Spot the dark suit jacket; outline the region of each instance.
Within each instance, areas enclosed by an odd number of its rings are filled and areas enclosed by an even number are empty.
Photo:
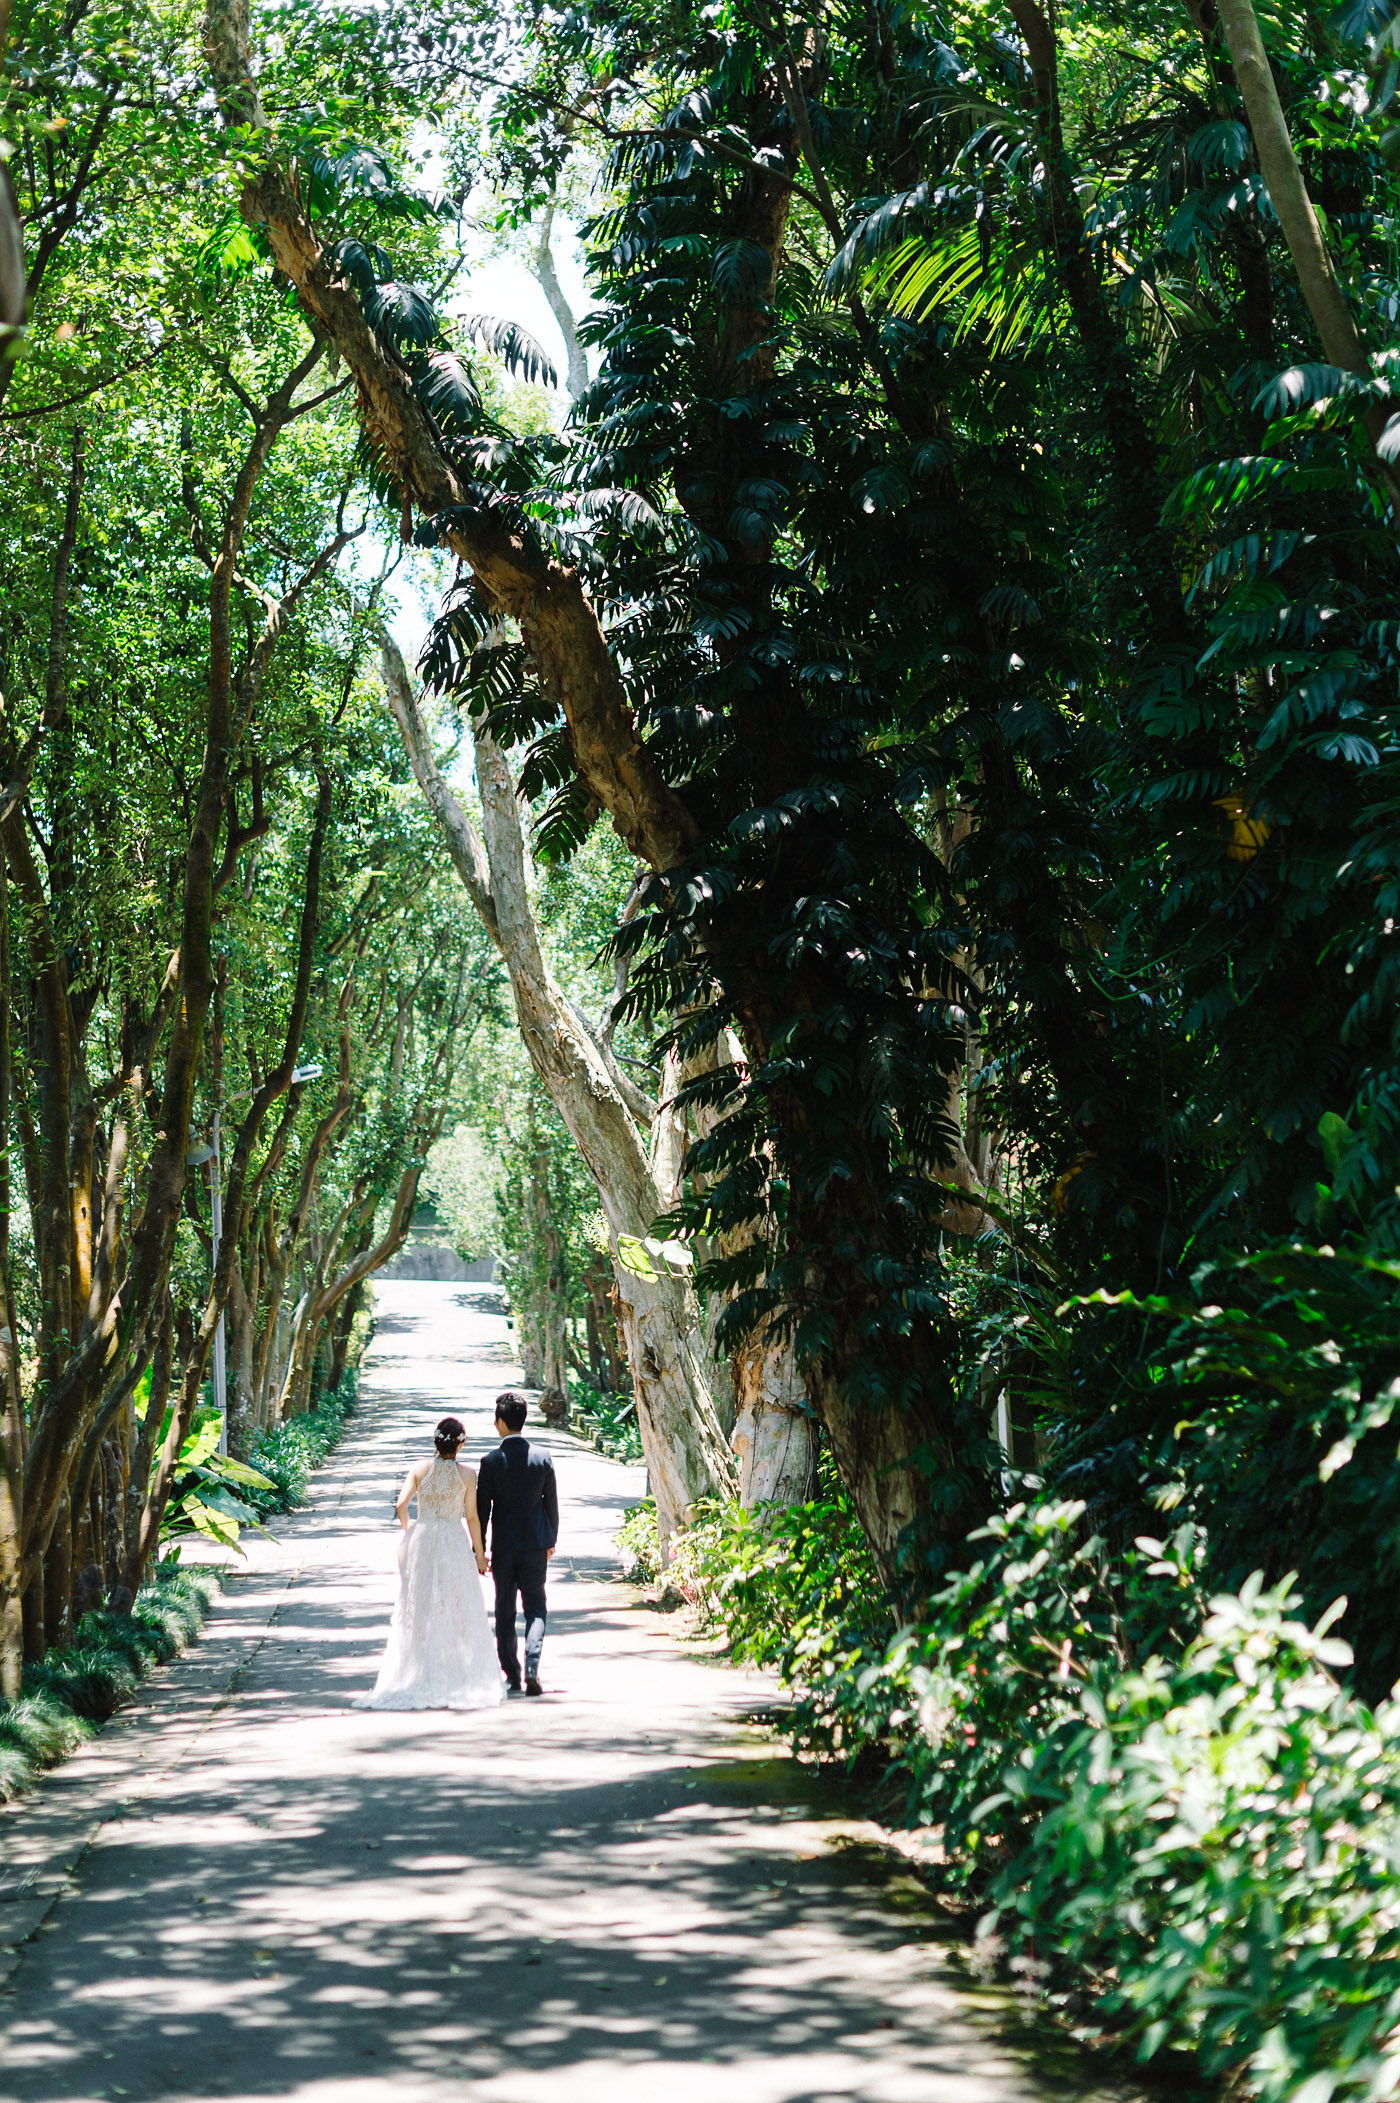
[[[551,1460],[546,1454],[532,1449],[523,1434],[505,1437],[498,1448],[485,1455],[478,1466],[477,1503],[484,1536],[490,1521],[492,1552],[542,1551],[557,1541],[559,1518],[557,1483]]]

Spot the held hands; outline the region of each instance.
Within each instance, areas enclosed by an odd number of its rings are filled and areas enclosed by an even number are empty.
[[[479,1552],[476,1557],[476,1561],[479,1574],[486,1575],[490,1567],[487,1558]]]

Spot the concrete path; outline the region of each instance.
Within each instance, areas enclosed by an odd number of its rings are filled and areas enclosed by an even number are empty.
[[[9,2103],[77,2103],[77,2099],[295,2098],[305,2103],[433,2103],[468,2086],[480,2103],[1024,2103],[1117,2094],[995,1991],[969,1985],[921,1888],[745,1716],[766,1687],[685,1650],[618,1577],[612,1534],[643,1477],[561,1437],[549,1437],[564,1494],[561,1545],[551,1578],[545,1702],[518,1700],[478,1716],[361,1713],[349,1702],[371,1684],[394,1592],[393,1489],[447,1407],[465,1417],[474,1454],[489,1440],[489,1400],[513,1375],[508,1331],[489,1288],[398,1281],[384,1287],[359,1412],[304,1512],[230,1584],[199,1646],[155,1681],[146,1699],[0,1821],[0,1938],[19,1943],[0,2010],[0,2095]]]

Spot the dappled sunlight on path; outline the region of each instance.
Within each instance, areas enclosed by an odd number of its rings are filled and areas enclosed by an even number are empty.
[[[393,1492],[445,1408],[464,1416],[473,1457],[489,1441],[490,1398],[512,1376],[508,1332],[489,1291],[401,1281],[381,1288],[381,1317],[347,1440],[318,1479],[313,1506],[253,1551],[249,1573],[232,1580],[198,1650],[164,1676],[152,1699],[0,1822],[0,1860],[38,1862],[41,1837],[97,1808],[102,1817],[13,1975],[0,2054],[0,2096],[22,2103],[234,2097],[409,2103],[471,2089],[485,2103],[1004,2103],[1099,2094],[1080,2059],[1019,2024],[1001,1993],[970,1987],[947,1957],[929,1902],[744,1715],[769,1692],[760,1682],[685,1653],[618,1578],[612,1537],[643,1476],[550,1433],[564,1504],[543,1667],[549,1697],[470,1715],[356,1712],[350,1702],[371,1684],[394,1592]]]

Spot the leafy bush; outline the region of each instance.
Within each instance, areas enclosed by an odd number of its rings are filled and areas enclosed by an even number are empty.
[[[799,1731],[830,1746],[845,1734],[841,1706],[828,1700],[828,1688],[867,1647],[882,1651],[895,1626],[867,1543],[828,1457],[822,1456],[818,1497],[807,1504],[747,1511],[736,1505],[712,1506],[703,1511],[698,1524],[675,1543],[674,1581],[713,1618],[723,1623],[736,1656],[742,1661],[775,1667],[785,1681],[803,1690]]]
[[[570,1426],[598,1450],[615,1459],[636,1463],[644,1458],[640,1434],[636,1421],[636,1406],[633,1397],[621,1393],[611,1394],[599,1390],[575,1374],[571,1379],[569,1396]]]
[[[660,1575],[661,1563],[655,1499],[648,1497],[637,1504],[628,1512],[616,1537],[627,1573],[642,1582],[651,1582]]]
[[[339,1442],[358,1392],[358,1368],[348,1369],[338,1388],[321,1393],[316,1409],[289,1418],[257,1435],[248,1457],[252,1468],[269,1486],[265,1489],[250,1483],[242,1488],[242,1496],[261,1519],[296,1510],[304,1503],[311,1472]]]
[[[78,1625],[76,1645],[67,1650],[52,1649],[42,1663],[26,1666],[22,1695],[16,1703],[0,1703],[0,1802],[19,1794],[42,1769],[58,1762],[133,1695],[140,1680],[180,1651],[198,1632],[218,1587],[212,1575],[192,1569],[178,1569],[167,1563],[159,1568],[155,1581],[141,1590],[128,1617],[101,1610],[87,1613]]]
[[[1040,1745],[1026,1744],[1004,1771],[1004,1806],[1030,1838],[996,1880],[994,1917],[1018,1947],[1116,1981],[1105,2002],[1149,2058],[1167,2044],[1192,2046],[1208,2075],[1228,2075],[1267,2103],[1332,2103],[1392,2096],[1400,2086],[1400,1746],[1400,1704],[1372,1712],[1342,1691],[1330,1668],[1350,1663],[1348,1646],[1292,1617],[1297,1595],[1251,1579],[1237,1595],[1215,1598],[1199,1635],[1175,1664],[1156,1656],[1129,1674],[1091,1673],[1077,1691],[1076,1707]]]
[[[0,1802],[8,1802],[31,1784],[37,1773],[67,1757],[90,1733],[92,1726],[49,1693],[25,1693],[15,1703],[0,1703]]]
[[[800,1693],[793,1726],[799,1741],[852,1758],[875,1749],[904,1783],[907,1821],[938,1833],[944,1886],[986,1906],[983,1924],[1055,1997],[1095,1991],[1100,2018],[1129,2035],[1144,2060],[1174,2048],[1194,2051],[1204,2071],[1270,2103],[1359,2103],[1400,2093],[1400,1702],[1372,1712],[1339,1683],[1352,1655],[1327,1629],[1297,1620],[1294,1588],[1250,1578],[1235,1595],[1203,1596],[1204,1535],[1187,1519],[1166,1543],[1145,1538],[1117,1557],[1086,1529],[1082,1502],[1052,1501],[998,1515],[974,1537],[984,1553],[942,1582],[912,1625],[883,1637],[873,1585],[846,1577],[836,1515],[805,1506],[790,1514],[713,1514],[693,1545],[709,1610],[725,1622],[741,1654],[774,1664]]]

